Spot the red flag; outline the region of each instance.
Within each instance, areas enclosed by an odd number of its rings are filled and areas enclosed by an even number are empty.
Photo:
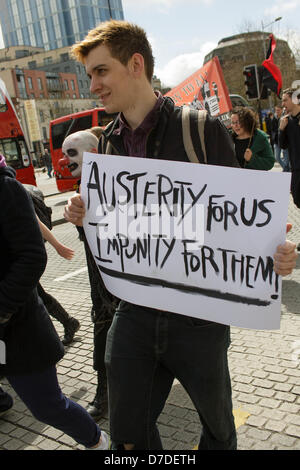
[[[263,69],[262,80],[262,84],[267,88],[275,92],[280,99],[280,95],[282,87],[282,77],[281,72],[277,65],[276,66],[273,60],[273,54],[276,47],[276,42],[272,33],[269,37],[270,41],[268,50],[266,58],[262,63]]]

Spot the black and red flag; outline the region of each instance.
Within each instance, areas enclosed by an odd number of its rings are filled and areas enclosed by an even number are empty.
[[[274,36],[271,34],[269,35],[270,40],[269,47],[267,52],[266,59],[262,63],[261,72],[262,70],[262,86],[276,93],[276,94],[280,99],[280,95],[282,88],[282,77],[281,72],[278,66],[274,63],[273,56],[274,51],[276,47],[276,41]]]

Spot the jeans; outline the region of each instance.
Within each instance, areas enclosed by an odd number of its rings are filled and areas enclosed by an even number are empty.
[[[275,143],[274,145],[274,149],[275,157],[276,161],[280,164],[284,172],[288,172],[290,171],[290,167],[289,158],[288,149],[281,149],[279,145]],[[281,157],[281,151],[283,155],[283,157]]]
[[[31,412],[36,419],[42,422],[62,431],[73,438],[76,442],[87,447],[94,447],[99,441],[101,433],[100,429],[83,407],[67,398],[62,392],[58,383],[55,365],[48,369],[41,372],[23,375],[10,375],[6,377],[12,387]]]
[[[125,443],[134,444],[135,449],[160,450],[162,446],[156,422],[163,409],[175,378],[179,380],[189,395],[199,415],[202,426],[199,449],[236,449],[236,433],[232,411],[231,386],[227,360],[227,352],[230,341],[230,327],[177,314],[139,307],[121,301],[107,336],[106,357],[109,391],[111,437],[115,448]]]

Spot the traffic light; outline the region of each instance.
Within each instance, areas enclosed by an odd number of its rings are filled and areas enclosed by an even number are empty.
[[[255,100],[260,98],[259,87],[258,75],[257,70],[257,66],[258,65],[254,64],[252,65],[248,65],[244,67],[243,75],[245,76],[245,81],[244,81],[246,89],[246,93],[248,100]]]
[[[271,92],[264,83],[264,80],[263,80],[266,69],[262,66],[258,66],[257,70],[258,74],[259,81],[260,87],[260,99],[267,99],[269,96]]]

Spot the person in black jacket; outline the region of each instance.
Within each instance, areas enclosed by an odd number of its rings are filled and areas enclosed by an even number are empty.
[[[93,367],[97,374],[97,386],[95,395],[93,399],[89,404],[87,410],[94,419],[101,417],[107,410],[108,404],[106,371],[104,359],[107,333],[111,325],[118,300],[106,290],[98,268],[96,264],[90,249],[82,227],[77,227],[80,240],[83,241],[87,263],[91,292],[92,307],[91,312],[91,316],[94,326],[94,338]],[[97,148],[102,130],[101,128],[93,128],[88,130],[75,132],[66,137],[63,143],[62,148],[63,158],[60,162],[68,167],[73,177],[81,178],[83,152],[89,152],[93,153],[97,152]],[[80,184],[80,179],[77,183]]]
[[[279,132],[279,144],[281,148],[288,149],[291,168],[291,190],[294,202],[297,207],[300,208],[300,132],[300,90],[297,95],[297,90],[290,88],[283,91],[282,96],[282,104],[286,112],[280,119]]]
[[[56,364],[64,356],[64,349],[49,316],[47,311],[37,293],[36,286],[46,266],[47,257],[41,233],[30,197],[24,188],[15,178],[15,170],[6,166],[3,158],[1,158],[0,177],[0,242],[1,252],[0,275],[0,334],[1,346],[5,345],[5,359],[0,361],[0,375],[4,375],[12,387],[36,418],[42,422],[61,430],[70,436],[78,443],[88,448],[108,448],[108,437],[81,406],[67,398],[62,392],[57,381]]]
[[[230,341],[230,330],[228,326],[152,308],[148,308],[121,300],[107,338],[106,361],[109,389],[110,428],[114,449],[161,449],[162,445],[156,423],[165,404],[175,377],[180,381],[192,399],[202,424],[199,449],[237,449],[236,433],[232,411],[231,386],[227,360],[227,352]],[[97,94],[108,113],[121,112],[115,121],[105,129],[100,142],[99,153],[113,154],[189,162],[184,148],[182,128],[182,109],[175,106],[172,100],[155,93],[151,85],[154,63],[151,47],[142,28],[124,21],[113,20],[101,24],[92,30],[84,40],[73,47],[73,53],[85,66],[88,75],[91,79],[91,92]],[[237,167],[232,141],[226,129],[219,121],[207,116],[204,129],[207,160],[210,164]],[[65,218],[71,222],[81,226],[84,213],[84,204],[79,194],[70,199],[65,209]],[[193,132],[198,138],[197,155],[200,162],[205,160],[198,133]],[[295,265],[295,245],[290,243],[289,264]]]
[[[274,117],[272,121],[272,136],[274,144],[274,155],[277,162],[281,165],[283,172],[290,172],[290,165],[289,158],[288,149],[281,149],[279,142],[279,128],[280,118],[282,117],[283,109],[281,105],[277,104],[275,107],[275,112]],[[282,157],[281,155],[282,152]]]

